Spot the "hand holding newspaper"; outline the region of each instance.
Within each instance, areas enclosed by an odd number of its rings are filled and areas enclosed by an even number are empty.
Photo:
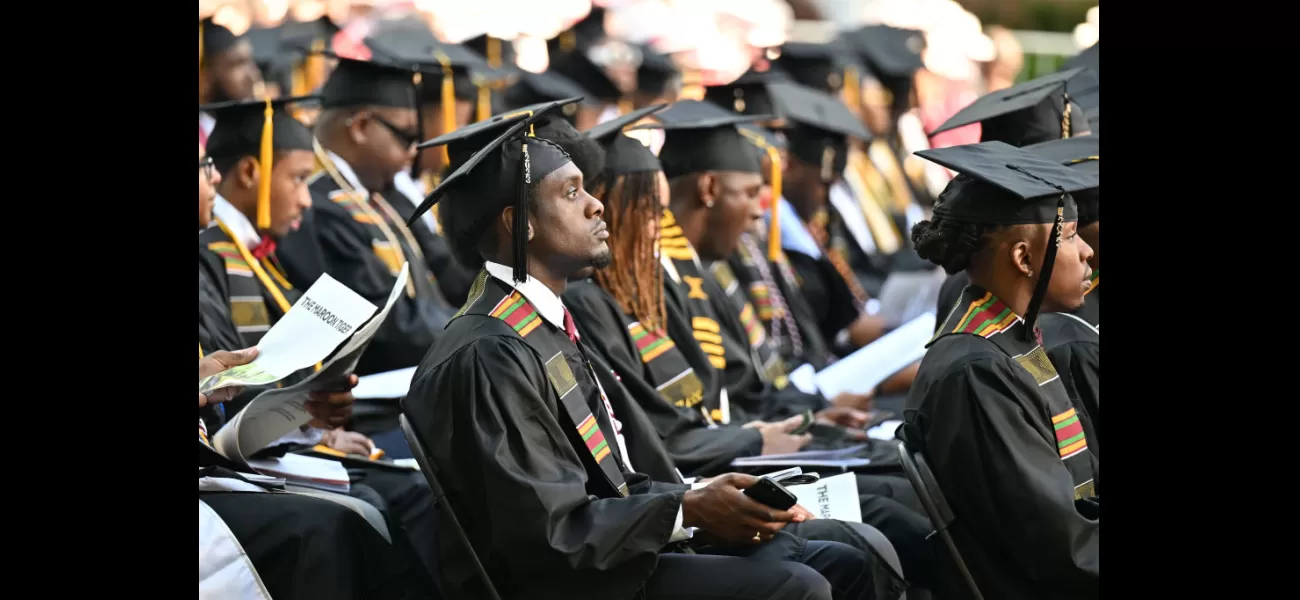
[[[274,366],[300,364],[305,368],[327,357],[342,342],[346,342],[322,366],[320,370],[295,385],[265,391],[259,395],[217,432],[213,440],[215,449],[227,458],[237,462],[246,462],[248,457],[308,423],[313,418],[305,404],[312,391],[335,391],[344,377],[352,372],[371,339],[384,321],[396,300],[403,293],[409,274],[405,264],[383,308],[374,315],[374,306],[325,274],[263,339],[269,338],[301,306],[316,307],[316,311],[306,315],[322,321],[316,314],[333,314],[340,322],[349,318],[349,334],[336,340],[321,333],[315,337],[301,338],[294,342],[286,351],[297,356],[281,358]],[[358,301],[370,306],[370,311],[349,312]],[[329,295],[312,293],[322,283],[328,281]],[[350,324],[364,322],[364,326],[356,327]],[[309,298],[313,299],[310,304],[304,304]],[[281,379],[292,371],[276,378]]]

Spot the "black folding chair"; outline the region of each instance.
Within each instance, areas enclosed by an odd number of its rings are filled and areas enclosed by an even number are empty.
[[[899,453],[903,468],[914,488],[937,533],[946,545],[954,562],[976,600],[983,600],[983,596],[969,570],[948,530],[954,521],[955,517],[923,455],[918,452],[914,453],[903,443],[899,444]]]
[[[409,422],[405,414],[399,416],[400,427],[420,468],[429,484],[433,494],[435,507],[446,517],[446,521],[465,548],[491,600],[500,600],[500,596],[483,566],[469,539],[449,503],[445,501],[445,493],[436,475],[436,469],[423,444]]]

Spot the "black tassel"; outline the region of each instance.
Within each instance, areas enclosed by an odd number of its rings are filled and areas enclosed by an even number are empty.
[[[1039,279],[1029,302],[1024,318],[1026,326],[1024,334],[1026,341],[1037,341],[1035,331],[1037,318],[1049,287],[1055,261],[1061,241],[1063,226],[1063,211],[1065,204],[1065,197],[1063,193],[1058,201],[1057,214],[1049,238]]]
[[[527,147],[527,140],[522,141],[523,171],[523,183],[520,187],[514,211],[513,225],[514,277],[515,281],[521,283],[526,281],[528,276],[528,256],[527,252],[528,238],[528,194],[531,183],[531,170],[530,159]]]
[[[424,136],[421,86],[422,82],[422,74],[417,70],[413,75],[414,100],[416,111],[417,136],[421,138]],[[410,169],[410,173],[412,178],[418,181],[421,174],[421,169],[420,162],[422,150],[417,147]]]

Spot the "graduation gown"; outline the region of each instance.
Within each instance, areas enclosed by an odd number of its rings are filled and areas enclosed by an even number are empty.
[[[1099,331],[1077,314],[1055,313],[1045,313],[1040,320],[1044,347],[1063,384],[1076,407],[1080,410],[1093,454],[1099,456]]]
[[[788,243],[783,234],[783,247],[799,286],[799,290],[818,321],[819,331],[824,339],[833,340],[859,316],[865,297],[859,301],[846,277],[853,276],[844,257],[848,245],[843,236],[833,236],[816,242],[817,246],[809,248]],[[782,213],[782,218],[798,217],[794,210]],[[830,231],[834,231],[834,222],[827,226]],[[800,225],[807,230],[807,225],[801,221]]]
[[[940,287],[936,308],[936,333],[941,330],[950,314],[959,307],[959,303],[965,291],[966,287],[970,285],[969,277],[966,271],[961,271],[948,276]]]
[[[819,395],[804,394],[789,384],[784,369],[751,308],[737,310],[710,270],[704,268],[690,243],[682,234],[671,211],[665,210],[661,223],[661,261],[665,267],[665,302],[676,306],[676,310],[690,317],[691,332],[677,330],[670,322],[668,333],[678,345],[696,344],[707,357],[705,363],[693,363],[692,367],[698,372],[718,371],[721,375],[731,413],[725,421],[743,423],[753,420],[778,420],[810,409],[815,412],[826,407],[826,400]],[[769,352],[766,356],[758,354],[754,346],[762,346]],[[748,325],[742,318],[748,312]],[[727,281],[735,285],[734,277]]]
[[[410,276],[406,292],[399,297],[384,324],[379,328],[357,366],[356,373],[361,376],[411,367],[418,363],[455,311],[441,294],[418,242],[393,206],[378,193],[366,195],[353,187],[341,173],[331,157],[318,147],[317,158],[321,168],[309,183],[312,200],[309,223],[280,240],[277,252],[291,284],[306,291],[322,271],[376,305],[385,303],[404,261],[410,264]]]
[[[426,222],[422,219],[410,226],[410,230],[420,247],[431,273],[435,277],[439,290],[451,306],[460,306],[464,304],[476,273],[457,262],[451,252],[449,243],[445,237],[430,229]],[[402,197],[393,197],[389,203],[405,222],[414,214],[417,205]],[[395,191],[391,195],[402,195],[401,191]]]
[[[807,363],[819,370],[827,365],[832,357],[825,339],[821,334],[816,318],[798,288],[795,276],[783,251],[775,262],[770,260],[763,251],[765,242],[754,235],[747,233],[742,235],[740,245],[727,262],[752,304],[769,337],[773,339],[787,367],[795,367]]]
[[[565,303],[572,313],[589,351],[600,356],[612,369],[653,428],[648,434],[628,437],[629,450],[639,470],[662,481],[660,475],[649,470],[637,449],[649,436],[661,441],[674,465],[688,476],[711,476],[730,471],[729,464],[734,458],[759,455],[762,448],[762,436],[756,429],[725,425],[710,428],[721,420],[720,387],[715,381],[707,387],[691,366],[683,351],[665,331],[649,331],[635,317],[624,312],[617,302],[594,281],[570,282],[564,295]],[[689,328],[684,316],[671,304],[667,309],[667,318],[679,328]],[[622,419],[628,411],[615,403],[615,409]]]
[[[951,313],[931,344],[909,394],[903,433],[908,445],[925,455],[956,517],[951,532],[985,598],[1035,598],[1048,599],[1099,598],[1099,509],[1096,486],[1098,466],[1075,408],[1041,345],[1023,339],[1024,322],[992,294],[973,285],[964,290],[961,302],[968,309]],[[948,581],[959,582],[954,571]],[[957,597],[969,595],[957,588]]]
[[[472,286],[469,300],[419,366],[402,406],[438,468],[448,500],[495,586],[507,598],[607,599],[633,597],[644,585],[669,541],[687,486],[656,483],[645,475],[627,472],[595,376],[580,351],[562,331],[545,320],[524,296],[483,271]],[[479,597],[482,587],[458,540],[441,535],[438,550],[443,586],[450,597]]]

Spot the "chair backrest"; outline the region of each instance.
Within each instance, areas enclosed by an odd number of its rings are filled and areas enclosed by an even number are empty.
[[[415,459],[431,488],[435,505],[467,552],[491,600],[500,600],[500,596],[487,573],[449,503],[445,499],[445,493],[436,474],[436,469],[423,444],[404,413],[399,418],[400,427],[411,449]],[[445,598],[451,596],[444,591]]]
[[[984,600],[982,595],[966,564],[948,530],[954,521],[955,517],[923,455],[918,452],[914,453],[905,443],[899,443],[899,453],[903,468],[914,488],[937,533],[946,545],[953,560],[976,600]]]

